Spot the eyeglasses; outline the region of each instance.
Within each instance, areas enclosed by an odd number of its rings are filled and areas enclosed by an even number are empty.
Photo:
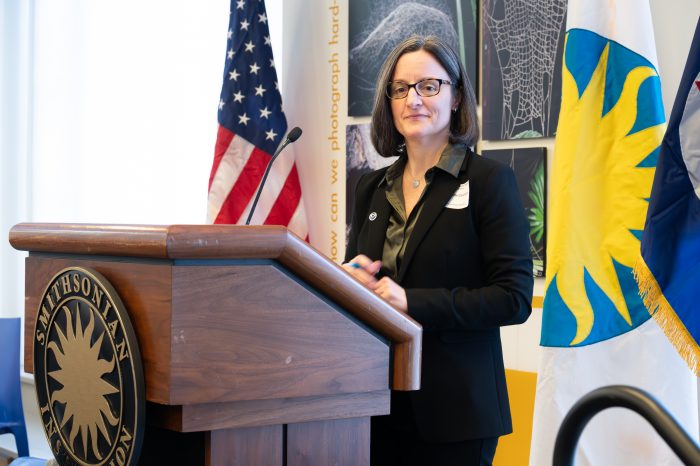
[[[393,81],[388,83],[386,91],[387,96],[392,99],[401,99],[406,97],[410,89],[414,88],[419,96],[426,97],[434,96],[438,94],[442,84],[451,85],[452,83],[446,79],[428,78],[419,81],[413,84],[409,84],[402,81]]]

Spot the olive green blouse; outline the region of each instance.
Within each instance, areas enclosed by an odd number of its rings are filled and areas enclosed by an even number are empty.
[[[424,189],[416,205],[407,219],[402,186],[402,179],[407,156],[402,156],[388,168],[380,184],[386,184],[385,190],[387,199],[393,208],[390,217],[383,249],[382,264],[387,274],[392,278],[396,278],[409,239],[424,204],[424,200],[434,179],[435,170],[439,169],[457,178],[466,154],[465,148],[461,146],[447,145],[436,165],[426,172]]]

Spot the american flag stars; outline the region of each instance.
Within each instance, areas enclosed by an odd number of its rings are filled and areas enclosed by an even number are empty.
[[[209,186],[207,218],[214,223],[242,223],[271,156],[275,152],[287,130],[287,123],[282,108],[282,102],[277,86],[277,77],[273,61],[268,18],[263,0],[230,0],[228,34],[218,115],[219,126]],[[288,151],[284,162],[278,162],[270,173],[271,178],[253,216],[253,224],[285,225],[302,238],[309,239],[296,164],[288,160],[292,153]]]
[[[219,107],[219,121],[221,125],[271,154],[276,149],[287,129],[282,107],[272,53],[272,45],[268,27],[268,18],[264,8],[260,8],[261,2],[246,0],[233,0],[232,5],[227,47],[225,77]]]

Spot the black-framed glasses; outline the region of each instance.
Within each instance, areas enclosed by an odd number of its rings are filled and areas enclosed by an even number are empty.
[[[445,79],[431,78],[423,79],[413,84],[409,84],[402,81],[393,81],[388,83],[386,91],[387,96],[392,99],[401,99],[406,97],[410,89],[414,88],[419,96],[426,97],[434,96],[438,94],[443,84],[449,85],[453,84],[449,80]]]

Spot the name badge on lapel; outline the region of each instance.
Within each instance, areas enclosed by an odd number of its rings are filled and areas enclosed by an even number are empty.
[[[445,208],[452,209],[465,209],[469,204],[469,181],[461,184],[447,203]]]

